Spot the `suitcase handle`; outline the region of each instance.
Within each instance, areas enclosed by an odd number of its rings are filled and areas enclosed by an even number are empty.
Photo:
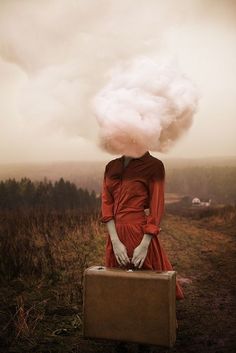
[[[139,271],[143,269],[134,268],[136,267],[128,268],[124,266],[118,268],[123,269],[127,271],[128,272]],[[105,270],[105,266],[99,266],[98,265],[97,270]]]

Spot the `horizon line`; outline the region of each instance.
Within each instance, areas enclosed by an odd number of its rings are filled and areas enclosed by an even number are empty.
[[[44,160],[46,161],[41,160],[33,161],[35,160],[27,161],[19,161],[1,162],[0,160],[0,165],[21,164],[39,164],[58,163],[68,163],[89,162],[105,162],[108,160],[106,159],[98,159],[100,160],[92,159],[86,159],[88,160],[82,159],[74,159],[68,160],[64,159],[62,160]],[[217,159],[232,159],[236,158],[236,155],[223,155],[225,156],[213,155],[215,156],[211,156],[191,157],[163,157],[160,159],[179,160],[198,160]],[[118,157],[112,156],[114,157],[110,156],[111,159],[114,159]]]

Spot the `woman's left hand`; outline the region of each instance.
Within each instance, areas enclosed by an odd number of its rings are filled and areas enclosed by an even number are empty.
[[[140,244],[134,249],[133,256],[131,261],[134,265],[136,267],[140,268],[142,267],[144,262],[147,255],[149,245],[152,239],[152,235],[148,234],[144,234],[143,238]]]
[[[142,243],[141,243],[134,249],[133,256],[131,262],[133,263],[135,267],[141,268],[142,267],[146,257],[147,256],[148,246]]]

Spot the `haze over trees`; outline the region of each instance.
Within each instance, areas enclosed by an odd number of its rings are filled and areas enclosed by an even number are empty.
[[[59,162],[48,164],[37,164],[1,165],[0,172],[0,209],[13,209],[19,207],[26,207],[31,206],[36,207],[62,209],[76,209],[91,210],[95,208],[99,205],[105,162]],[[166,173],[166,178],[165,193],[175,193],[182,197],[192,198],[197,197],[203,200],[207,200],[211,199],[212,203],[229,205],[228,204],[236,204],[236,161],[233,157],[232,159],[221,159],[213,160],[203,159],[198,161],[190,160],[178,160],[164,161]]]

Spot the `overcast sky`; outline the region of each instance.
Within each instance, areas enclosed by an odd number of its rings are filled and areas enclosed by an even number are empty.
[[[189,157],[236,156],[236,91],[235,87],[236,71],[236,0],[230,0],[62,0],[0,0],[0,7],[0,156],[0,163],[13,162],[68,160],[105,160],[116,157],[100,150],[97,144],[98,132],[98,124],[91,108],[92,99],[107,82],[107,73],[119,63],[131,60],[141,55],[152,58],[165,55],[174,58],[179,64],[182,70],[197,86],[201,96],[198,110],[191,128],[174,146],[168,154],[150,153],[158,157]]]

